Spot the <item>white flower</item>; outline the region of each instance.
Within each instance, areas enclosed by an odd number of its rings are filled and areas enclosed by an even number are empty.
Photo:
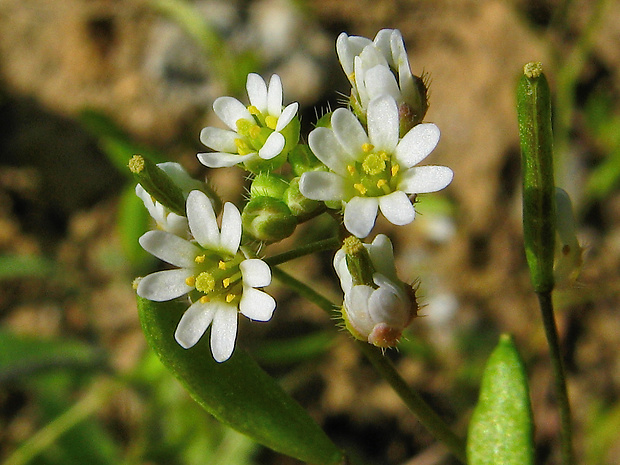
[[[348,231],[360,238],[366,237],[374,226],[378,208],[389,221],[396,225],[409,224],[415,218],[415,210],[408,195],[439,191],[449,185],[453,177],[452,169],[444,166],[414,166],[428,156],[438,143],[441,134],[435,124],[420,124],[413,127],[403,138],[399,140],[398,108],[394,99],[388,96],[381,96],[371,101],[368,108],[368,135],[352,111],[341,108],[334,111],[331,121],[332,128],[317,127],[309,134],[309,144],[316,157],[329,168],[331,172],[317,171],[307,172],[302,175],[299,185],[301,193],[309,199],[325,201],[341,201],[344,207],[344,224]]]
[[[421,95],[411,71],[402,36],[399,30],[393,29],[383,29],[377,33],[374,41],[358,36],[349,36],[345,33],[340,34],[336,43],[337,53],[342,66],[352,85],[352,95],[355,100],[353,106],[359,106],[362,112],[366,112],[369,102],[380,95],[391,95],[399,105],[407,104],[415,111],[421,112],[426,110],[419,107],[426,105],[426,97]]]
[[[150,215],[155,221],[158,228],[178,236],[184,237],[188,235],[188,223],[186,218],[174,213],[157,201],[138,183],[135,190],[137,196],[142,200]],[[182,191],[185,198],[192,189],[199,189],[205,184],[192,178],[183,168],[180,164],[172,162],[158,163],[158,167],[163,170]]]
[[[371,244],[363,244],[370,256],[371,268],[375,270],[372,276],[372,283],[359,284],[351,274],[347,261],[346,246],[336,252],[334,259],[334,267],[339,277],[344,294],[343,311],[343,317],[348,328],[355,337],[380,347],[391,347],[397,344],[404,330],[417,314],[417,305],[413,291],[408,292],[405,284],[400,281],[396,274],[392,244],[387,236],[379,234]]]
[[[221,97],[215,100],[213,108],[217,115],[231,130],[227,130],[211,127],[207,127],[202,130],[200,136],[201,142],[216,152],[198,154],[199,161],[210,168],[227,167],[257,159],[270,160],[281,154],[287,142],[283,132],[295,118],[299,104],[295,102],[283,107],[283,92],[281,80],[275,73],[271,78],[268,86],[259,74],[249,73],[246,86],[250,103],[248,107],[233,97]]]
[[[202,191],[192,191],[187,198],[187,217],[194,240],[189,241],[165,231],[149,231],[140,238],[140,243],[144,249],[162,260],[180,268],[152,273],[139,281],[137,292],[141,297],[155,301],[168,301],[189,293],[192,303],[182,317],[175,332],[175,338],[182,347],[189,348],[195,345],[211,324],[211,350],[215,360],[219,362],[227,360],[233,352],[236,338],[238,311],[253,320],[269,321],[276,306],[275,299],[259,289],[271,283],[271,270],[266,263],[258,259],[247,259],[239,250],[242,232],[241,217],[237,208],[231,202],[224,205],[220,231],[210,199]]]

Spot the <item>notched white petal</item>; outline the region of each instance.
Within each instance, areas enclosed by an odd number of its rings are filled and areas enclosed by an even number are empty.
[[[345,207],[344,218],[344,223],[347,230],[359,238],[366,238],[374,226],[376,220],[378,205],[378,199],[369,197],[354,197],[349,201]]]
[[[270,285],[271,281],[271,271],[269,265],[260,259],[246,259],[239,266],[242,274],[244,286],[245,285],[252,287],[264,287]]]
[[[399,120],[398,107],[395,99],[387,95],[383,95],[372,100],[369,104],[367,113],[369,137],[376,150],[383,150],[389,153],[393,152],[398,143],[399,135]]]
[[[212,323],[211,334],[211,349],[214,359],[220,363],[229,359],[234,350],[237,332],[238,314],[237,308],[233,305],[218,303],[218,307]]]
[[[237,252],[240,244],[242,233],[242,225],[241,214],[235,205],[229,202],[224,205],[222,216],[220,239],[220,247],[227,253],[234,256]]]
[[[398,185],[398,189],[410,194],[425,193],[435,192],[443,189],[449,185],[453,178],[453,172],[450,168],[443,166],[429,165],[427,166],[421,166],[410,168],[403,173]]]
[[[401,191],[397,191],[379,198],[379,204],[381,211],[388,221],[395,225],[405,225],[411,223],[415,217],[415,210],[407,195]]]
[[[140,245],[148,252],[158,258],[170,264],[180,267],[191,267],[195,264],[193,259],[199,254],[200,249],[195,245],[186,240],[171,233],[159,230],[149,231],[139,238]]]
[[[189,227],[195,240],[205,249],[218,249],[220,245],[220,236],[214,210],[210,199],[201,191],[195,190],[190,193],[186,202]]]
[[[268,137],[263,146],[258,153],[259,157],[266,160],[269,160],[275,157],[281,153],[284,147],[286,142],[284,136],[278,132],[273,131]]]
[[[193,347],[202,337],[211,323],[215,314],[216,307],[211,302],[203,303],[197,301],[186,310],[177,326],[175,333],[175,339],[179,345],[186,349]]]
[[[178,269],[161,271],[150,274],[140,280],[137,288],[137,292],[140,297],[150,300],[158,302],[168,301],[179,297],[189,292],[193,287],[187,285],[185,281],[188,277],[192,276],[192,271],[188,269],[182,268]]]
[[[255,73],[251,73],[247,75],[246,89],[251,105],[255,106],[259,111],[263,113],[267,111],[267,85],[261,76]]]
[[[267,110],[270,115],[277,117],[281,115],[283,106],[283,89],[280,77],[275,73],[270,79],[267,98]]]
[[[262,321],[270,321],[276,306],[276,302],[274,298],[265,292],[249,287],[244,287],[242,296],[239,307],[241,313],[251,320]]]
[[[347,165],[355,161],[354,157],[350,156],[341,145],[333,131],[329,128],[319,127],[311,131],[308,138],[309,145],[313,153],[323,164],[336,173],[342,176],[348,176]]]
[[[440,136],[439,128],[435,124],[429,123],[423,123],[415,126],[404,136],[398,144],[395,151],[395,156],[401,167],[406,168],[412,167],[427,157],[432,152],[439,142]]]
[[[299,189],[303,196],[309,199],[325,201],[344,200],[346,195],[344,179],[335,173],[320,171],[303,173],[299,183]]]
[[[350,156],[351,160],[358,160],[362,154],[362,145],[368,143],[369,139],[363,127],[355,115],[350,111],[343,108],[339,108],[333,112],[331,120],[332,128],[338,142]]]

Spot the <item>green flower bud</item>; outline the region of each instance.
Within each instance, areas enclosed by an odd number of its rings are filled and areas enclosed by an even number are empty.
[[[246,169],[252,173],[257,174],[269,172],[273,171],[279,168],[286,162],[287,158],[287,154],[283,151],[278,155],[268,160],[263,159],[259,157],[254,158],[246,161],[243,164]]]
[[[293,171],[296,176],[301,176],[305,171],[328,170],[315,156],[310,149],[308,145],[302,144],[298,144],[289,154],[288,159]]]
[[[277,199],[282,199],[289,185],[283,177],[272,173],[260,173],[253,180],[250,189],[250,194],[251,198],[261,197],[271,197]]]
[[[244,232],[261,241],[268,242],[276,242],[292,235],[297,225],[297,220],[283,201],[270,197],[257,197],[250,200],[246,205],[242,214],[242,223]]]
[[[320,203],[317,201],[306,198],[301,193],[299,189],[299,177],[295,177],[290,183],[288,188],[284,194],[284,201],[290,209],[291,213],[300,219],[302,219],[313,212],[319,207]]]

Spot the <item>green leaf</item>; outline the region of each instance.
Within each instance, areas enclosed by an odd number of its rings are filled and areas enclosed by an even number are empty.
[[[138,307],[141,324],[149,344],[164,364],[181,382],[197,402],[217,419],[258,442],[279,452],[309,463],[320,465],[335,465],[343,462],[343,455],[301,406],[286,394],[276,381],[260,368],[246,352],[238,348],[230,359],[223,363],[215,362],[211,354],[208,337],[203,337],[197,345],[187,351],[177,344],[173,335],[181,315],[186,308],[186,303],[175,301],[161,303],[149,301],[138,297]]]
[[[468,465],[525,465],[534,464],[533,423],[527,378],[524,366],[511,337],[505,333],[489,359],[483,377],[479,400],[470,421],[467,448]]]

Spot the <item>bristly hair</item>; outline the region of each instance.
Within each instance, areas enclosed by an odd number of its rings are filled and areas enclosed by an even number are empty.
[[[317,122],[323,117],[327,114],[332,113],[333,111],[331,107],[331,102],[327,101],[326,107],[314,107],[315,115],[315,121]],[[312,124],[316,127],[316,122]]]

